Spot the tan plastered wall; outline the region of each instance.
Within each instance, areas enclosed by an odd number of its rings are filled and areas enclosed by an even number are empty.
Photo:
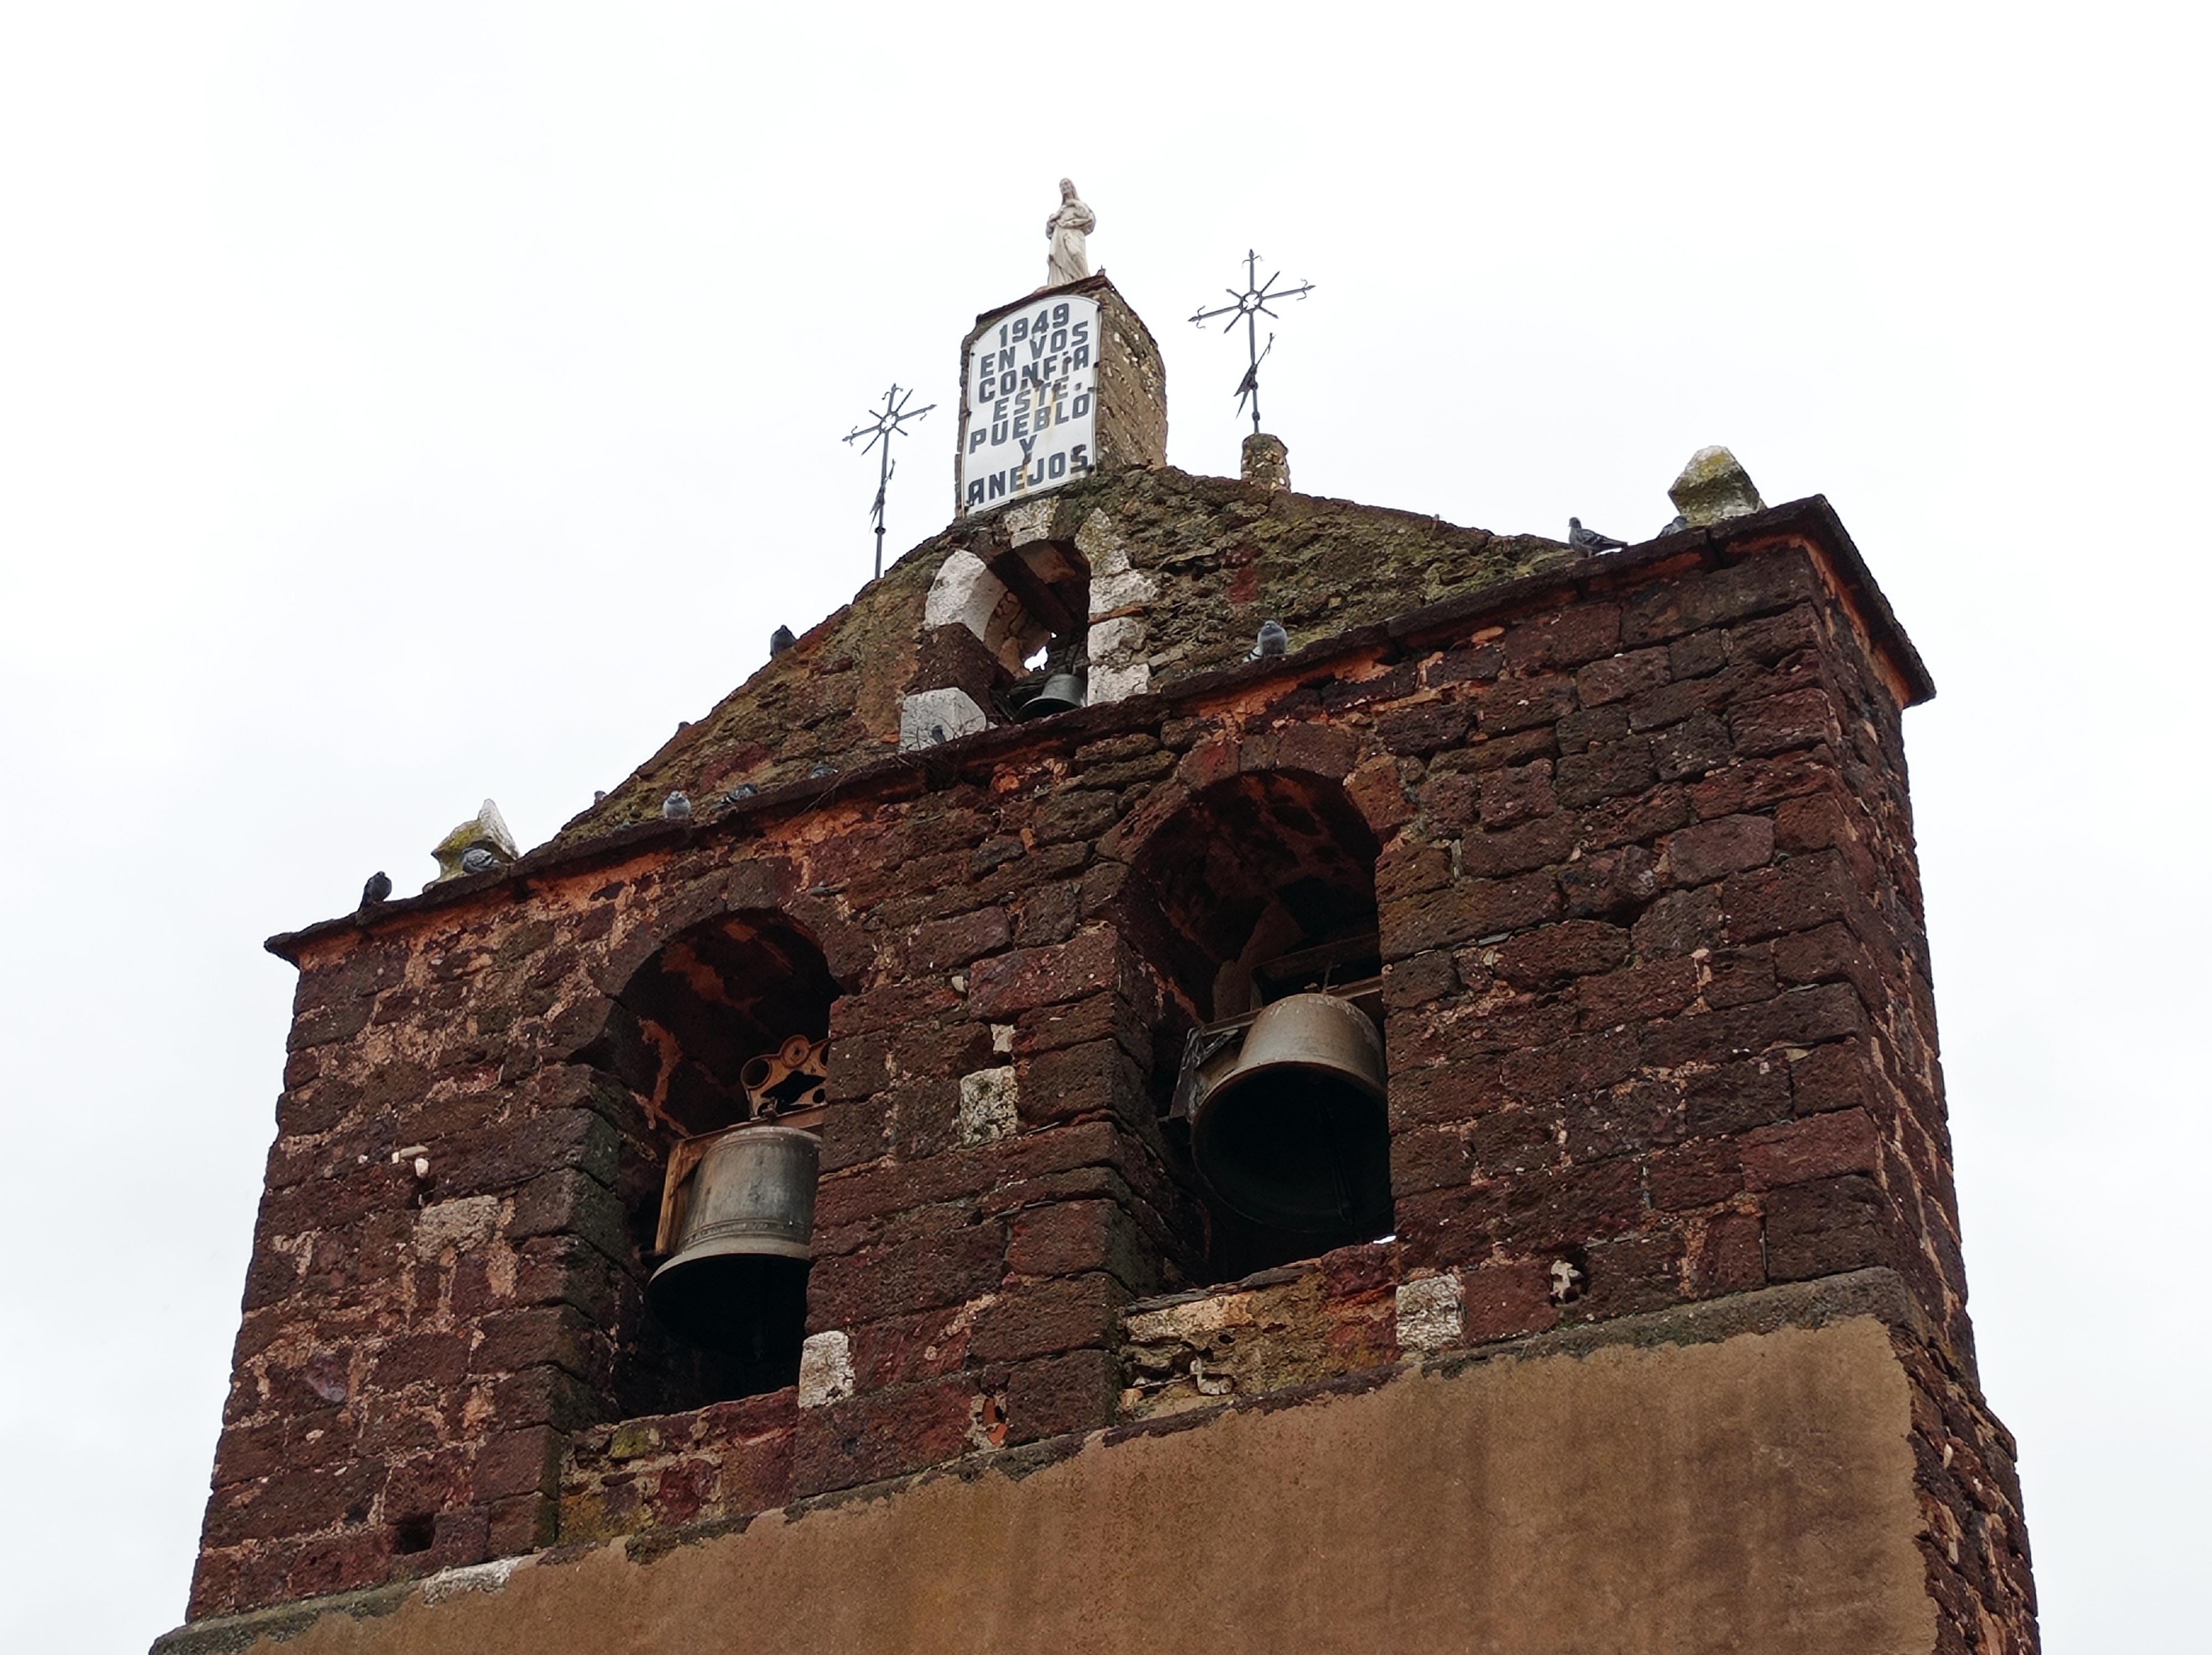
[[[611,1551],[564,1563],[523,1565],[495,1590],[458,1591],[366,1620],[333,1614],[282,1647],[289,1655],[644,1655],[1145,1651],[1147,1655],[1251,1652],[1514,1652],[1516,1655],[1654,1655],[1728,1651],[1887,1655],[1931,1649],[1936,1621],[1917,1550],[1906,1382],[1880,1323],[1861,1318],[1695,1346],[1496,1361],[1445,1377],[1412,1374],[1377,1389],[1082,1451],[1018,1482],[993,1472],[753,1525],[638,1565]]]

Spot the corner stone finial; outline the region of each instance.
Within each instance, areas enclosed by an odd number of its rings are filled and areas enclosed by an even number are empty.
[[[453,828],[431,851],[440,872],[424,888],[515,861],[520,855],[516,844],[495,801],[486,798],[476,816]]]
[[[1244,438],[1242,451],[1242,476],[1244,482],[1257,484],[1273,491],[1287,491],[1291,488],[1286,447],[1280,439],[1271,435],[1255,432]]]
[[[1744,469],[1728,447],[1710,445],[1693,454],[1668,492],[1689,526],[1702,526],[1765,509],[1764,502]]]

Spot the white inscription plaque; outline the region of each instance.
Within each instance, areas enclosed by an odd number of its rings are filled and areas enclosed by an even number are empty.
[[[960,497],[963,512],[980,510],[1047,491],[1096,469],[1096,367],[1099,306],[1094,298],[1070,296],[1051,299],[1000,319],[971,342],[963,368],[965,422],[960,459]]]

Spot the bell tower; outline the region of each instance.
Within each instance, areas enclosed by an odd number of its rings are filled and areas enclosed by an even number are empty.
[[[749,1650],[928,1652],[1650,1649],[2026,1655],[2038,1635],[2012,1440],[1982,1399],[1967,1306],[1905,758],[1905,715],[1934,685],[1839,518],[1818,496],[1768,508],[1725,450],[1702,452],[1676,524],[1618,550],[1293,493],[1276,443],[1237,479],[1169,467],[1158,351],[1104,276],[1082,273],[981,316],[963,343],[956,514],[540,846],[270,940],[300,984],[191,1601],[162,1655],[338,1647],[378,1655],[689,1650],[710,1625]],[[1052,229],[1056,263],[1090,214],[1067,186]]]

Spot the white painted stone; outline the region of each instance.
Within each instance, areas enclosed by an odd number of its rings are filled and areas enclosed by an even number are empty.
[[[983,730],[989,726],[985,713],[966,692],[953,686],[911,693],[902,698],[901,708],[900,751],[914,751]]]
[[[844,1331],[833,1329],[808,1336],[802,1343],[797,1400],[800,1408],[820,1408],[842,1400],[854,1394],[856,1383],[848,1337]]]
[[[1412,1354],[1426,1354],[1459,1342],[1463,1330],[1463,1296],[1462,1282],[1455,1271],[1407,1281],[1397,1289],[1395,1298],[1397,1338],[1401,1349]]]
[[[975,1147],[1012,1135],[1018,1124],[1016,1070],[1010,1065],[973,1072],[960,1079],[957,1126],[959,1141],[963,1146]]]
[[[432,1605],[465,1592],[500,1591],[517,1571],[530,1565],[532,1560],[526,1556],[514,1556],[444,1571],[424,1580],[420,1589],[424,1605]]]
[[[1052,526],[1057,502],[1048,499],[1028,502],[1007,509],[1003,519],[1010,546],[1018,549],[1030,543],[1048,538]]]
[[[423,1208],[416,1214],[411,1239],[414,1250],[425,1262],[434,1262],[448,1248],[462,1252],[489,1241],[498,1231],[501,1204],[496,1196],[481,1196],[433,1203]]]
[[[1101,667],[1094,664],[1088,675],[1088,704],[1097,706],[1148,693],[1150,669],[1148,663],[1140,661],[1127,666]]]
[[[979,640],[988,641],[991,618],[1006,594],[1006,587],[980,558],[963,548],[948,554],[934,577],[925,602],[925,625],[932,627],[957,624],[967,626]]]
[[[1128,1316],[1124,1331],[1131,1342],[1148,1344],[1176,1342],[1203,1344],[1208,1336],[1225,1327],[1242,1327],[1251,1323],[1253,1294],[1231,1291],[1200,1298]]]

